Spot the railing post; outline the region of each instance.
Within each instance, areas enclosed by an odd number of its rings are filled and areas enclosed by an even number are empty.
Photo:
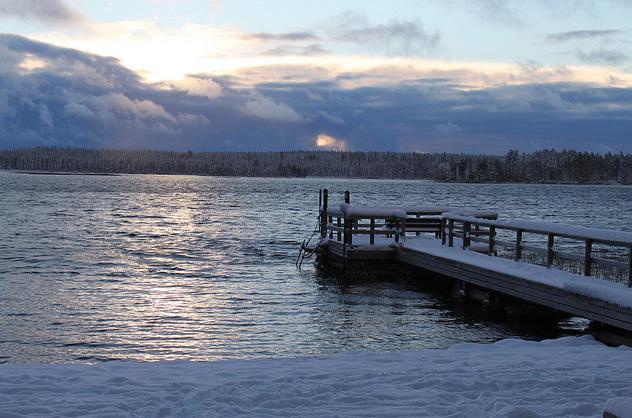
[[[592,245],[593,241],[589,239],[586,240],[585,251],[585,255],[584,260],[585,258],[584,267],[584,276],[589,276],[591,275],[592,253]]]
[[[352,236],[353,226],[353,219],[352,219],[345,217],[344,220],[344,244],[347,245],[352,245],[353,240]]]
[[[489,243],[488,255],[491,256],[494,254],[495,250],[495,226],[489,226],[489,236],[488,245]]]
[[[628,286],[631,287],[632,287],[632,245],[630,245],[628,255]]]
[[[320,228],[321,226],[321,238],[325,238],[327,234],[327,220],[328,198],[328,189],[322,189],[322,202],[320,218],[321,223]]]
[[[454,222],[451,218],[448,222],[448,245],[449,247],[453,247],[454,235]]]
[[[401,222],[401,236],[403,241],[405,241],[406,237],[405,232],[406,234],[406,218],[404,218]]]
[[[337,217],[336,227],[337,226],[339,228],[342,226],[341,218],[339,217]],[[340,241],[341,239],[341,234],[340,230],[338,230],[337,233],[337,241]]]
[[[349,191],[345,191],[344,194],[344,203],[349,204],[350,202],[350,193]]]
[[[370,236],[369,234],[370,240],[370,245],[373,245],[375,241],[375,220],[376,219],[372,218],[370,220]]]
[[[554,234],[552,233],[548,233],[547,250],[547,267],[550,267],[553,263],[553,258],[554,254],[553,250],[554,240]]]
[[[446,243],[446,239],[447,235],[445,230],[446,226],[446,222],[445,218],[442,217],[441,220],[441,232],[440,230],[441,235],[442,245],[445,245]]]
[[[322,198],[323,190],[321,189],[319,189],[319,211],[322,207]]]
[[[328,216],[327,218],[328,220],[328,224],[333,224],[333,218],[332,216]],[[333,230],[330,230],[329,233],[329,239],[333,239]]]
[[[396,218],[394,222],[395,228],[395,233],[394,238],[396,243],[399,243],[399,241],[401,230],[401,221],[397,219]]]
[[[463,233],[462,244],[462,248],[465,249],[469,246],[469,235],[471,226],[470,222],[463,222]]]
[[[516,239],[515,258],[516,260],[520,260],[522,255],[522,238],[523,232],[521,229],[517,229],[516,232]]]
[[[416,232],[416,236],[420,236],[421,233],[420,232]],[[418,213],[416,216],[417,219],[421,217],[420,216]]]

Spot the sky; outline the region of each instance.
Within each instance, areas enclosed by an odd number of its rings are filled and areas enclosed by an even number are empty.
[[[632,0],[440,0],[339,1],[239,0],[0,0],[0,149],[41,145],[192,150],[262,151],[327,149],[368,151],[502,153],[514,148],[525,152],[548,148],[600,152],[632,152]]]

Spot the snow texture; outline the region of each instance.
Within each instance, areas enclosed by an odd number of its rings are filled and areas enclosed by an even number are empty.
[[[619,397],[608,400],[605,405],[605,411],[619,418],[632,418],[632,398]]]
[[[350,216],[376,216],[375,213],[377,213],[381,216],[402,217],[402,212],[412,215],[434,215],[447,214],[457,216],[461,216],[478,218],[495,219],[498,217],[498,212],[489,210],[481,210],[470,208],[439,207],[429,206],[395,206],[373,207],[361,207],[343,203],[337,208],[334,206],[328,207],[327,212],[329,216],[343,217],[345,213]],[[353,213],[353,215],[348,214]]]
[[[371,217],[383,219],[389,219],[393,218],[404,219],[406,218],[406,212],[400,208],[386,207],[364,207],[351,205],[343,202],[340,206],[340,210],[349,218],[365,218]]]
[[[412,249],[428,254],[465,263],[497,272],[559,288],[577,294],[590,297],[627,308],[632,308],[632,289],[620,284],[583,276],[564,271],[498,257],[492,257],[471,251],[465,251],[460,248],[442,245],[440,240],[418,237],[420,238],[408,238],[399,244],[400,247]]]
[[[391,353],[354,352],[323,358],[218,361],[206,363],[185,362],[72,364],[0,364],[0,416],[5,417],[86,416],[90,417],[231,416],[241,415],[264,416],[394,416],[473,417],[600,416],[608,399],[630,395],[632,384],[632,348],[608,348],[589,336],[534,342],[510,339],[491,344],[459,344],[445,350],[404,351]]]

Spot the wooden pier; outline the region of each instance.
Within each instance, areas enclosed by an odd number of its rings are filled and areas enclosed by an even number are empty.
[[[345,191],[343,204],[329,205],[328,190],[322,190],[320,202],[320,242],[318,248],[320,267],[340,269],[346,275],[374,275],[395,273],[403,266],[411,266],[457,282],[464,290],[469,288],[481,294],[505,296],[559,312],[581,317],[621,330],[632,332],[632,233],[626,232],[523,220],[499,220],[496,211],[446,207],[362,207],[351,205],[349,193]]]

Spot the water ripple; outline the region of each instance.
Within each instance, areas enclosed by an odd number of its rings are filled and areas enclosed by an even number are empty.
[[[344,286],[306,266],[306,271],[296,272],[293,263],[298,245],[314,226],[319,187],[336,191],[331,200],[342,199],[342,190],[351,189],[353,202],[362,204],[459,205],[464,195],[471,206],[499,208],[503,216],[542,219],[608,227],[632,228],[632,214],[627,206],[632,199],[632,187],[596,186],[450,185],[429,182],[364,180],[215,178],[188,176],[38,176],[0,172],[0,363],[28,361],[61,362],[84,361],[236,358],[317,355],[358,349],[389,350],[440,347],[463,341],[490,341],[518,334],[532,338],[546,336],[542,331],[532,332],[465,311],[409,282],[375,283]],[[561,326],[550,333],[565,332]]]

